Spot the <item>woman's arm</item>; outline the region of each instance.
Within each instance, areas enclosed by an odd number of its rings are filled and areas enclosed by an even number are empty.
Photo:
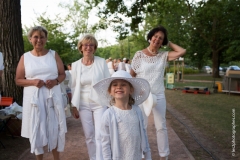
[[[58,75],[57,79],[59,82],[60,84],[63,80],[64,82],[64,80],[66,76],[64,68],[64,65],[60,57],[56,51],[55,53],[55,57],[57,64],[58,71]]]
[[[71,78],[71,86],[70,86],[72,94],[72,100],[75,93],[76,83],[77,73],[76,75],[77,71],[77,63],[79,63],[79,61],[78,61],[74,63],[72,63]],[[73,102],[72,105],[72,116],[76,119],[80,118],[79,117],[79,113],[77,108],[75,108],[77,107],[73,105]]]
[[[46,80],[46,84],[44,85],[48,86],[46,87],[50,89],[54,87],[54,86],[60,84],[63,80],[64,82],[64,80],[66,76],[63,63],[60,57],[57,53],[58,52],[55,52],[55,56],[58,72],[58,77],[56,79]]]
[[[44,81],[39,79],[29,80],[28,81],[25,77],[24,59],[24,56],[22,55],[18,64],[16,71],[15,81],[16,85],[25,87],[30,86],[35,86],[39,88],[40,88],[44,85]]]
[[[132,68],[130,71],[130,73],[132,77],[136,77],[136,74]]]
[[[103,64],[104,65],[103,68],[104,78],[109,78],[110,76],[110,74],[107,63],[106,63],[104,59]]]
[[[172,50],[173,51],[169,51],[168,56],[168,61],[171,61],[176,59],[182,56],[186,53],[186,49],[183,48],[169,41],[168,46],[169,44],[169,46]]]

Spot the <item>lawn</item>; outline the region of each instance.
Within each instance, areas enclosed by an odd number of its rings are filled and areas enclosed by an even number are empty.
[[[184,75],[183,79],[186,80],[200,80],[213,81],[215,79],[217,81],[222,81],[223,76],[222,76],[219,78],[213,78],[212,75],[208,74],[199,74],[193,75],[195,74],[189,74],[191,75],[185,74],[187,75]]]
[[[232,135],[233,131],[232,127],[233,119],[233,111],[235,114],[235,124],[238,126],[240,123],[239,112],[240,114],[240,94],[234,94],[228,95],[224,93],[212,93],[209,95],[204,94],[200,94],[182,93],[181,90],[184,86],[205,86],[210,88],[210,92],[213,84],[211,81],[209,83],[203,82],[176,82],[174,86],[180,90],[166,90],[166,95],[167,101],[170,105],[176,109],[189,119],[196,127],[200,127],[202,132],[209,136],[214,142],[222,148],[228,151],[230,155],[232,148]],[[201,76],[197,76],[193,78],[194,76],[185,76],[185,80],[189,77],[192,80],[198,78],[198,80],[205,80],[210,79],[208,75],[208,77]],[[240,134],[240,127],[235,127],[236,134],[236,138],[235,142],[239,145],[240,139],[239,132]],[[237,147],[238,152],[240,151]]]

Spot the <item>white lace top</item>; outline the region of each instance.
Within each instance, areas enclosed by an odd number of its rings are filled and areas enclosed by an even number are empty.
[[[120,117],[121,121],[118,123],[119,139],[120,145],[119,143],[120,148],[121,158],[118,160],[140,160],[142,155],[141,150],[141,141],[139,121],[137,113],[132,109],[130,110],[122,110],[114,106],[114,109],[117,116]]]
[[[138,51],[134,56],[132,61],[131,66],[134,71],[137,75],[136,77],[146,79],[150,84],[151,89],[151,93],[153,93],[155,94],[163,92],[165,90],[164,85],[164,73],[167,60],[168,52],[166,51],[162,52],[164,51],[158,52],[159,53],[155,56],[148,56],[141,51]]]

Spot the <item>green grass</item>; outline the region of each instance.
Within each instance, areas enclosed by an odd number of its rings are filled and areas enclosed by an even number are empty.
[[[223,148],[228,150],[230,154],[231,149],[232,131],[232,109],[235,109],[235,124],[239,125],[240,123],[239,112],[240,114],[240,95],[235,95],[233,94],[229,95],[222,93],[217,93],[208,95],[204,94],[198,94],[184,93],[180,90],[166,90],[166,98],[168,103],[173,107],[186,116],[196,127],[200,127],[201,131],[207,135],[215,142]],[[179,82],[174,85],[180,87],[189,85],[190,86],[196,85],[197,86],[211,86],[213,83],[193,82],[187,82],[183,83]],[[239,134],[240,132],[240,127],[236,127],[236,142],[239,146],[240,138]]]
[[[184,75],[184,80],[200,80],[209,81],[213,81],[214,79],[212,76],[213,75],[207,74],[198,74],[194,75]],[[216,81],[222,81],[223,77],[221,75],[221,78],[215,78],[215,82]]]

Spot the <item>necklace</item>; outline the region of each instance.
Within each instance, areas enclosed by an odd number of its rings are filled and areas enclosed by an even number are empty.
[[[86,65],[84,66],[89,66],[93,64],[94,60],[84,62],[84,58],[82,58],[82,64]]]
[[[157,55],[157,52],[152,52],[149,48],[148,46],[147,49],[148,50],[150,54],[155,55]]]

